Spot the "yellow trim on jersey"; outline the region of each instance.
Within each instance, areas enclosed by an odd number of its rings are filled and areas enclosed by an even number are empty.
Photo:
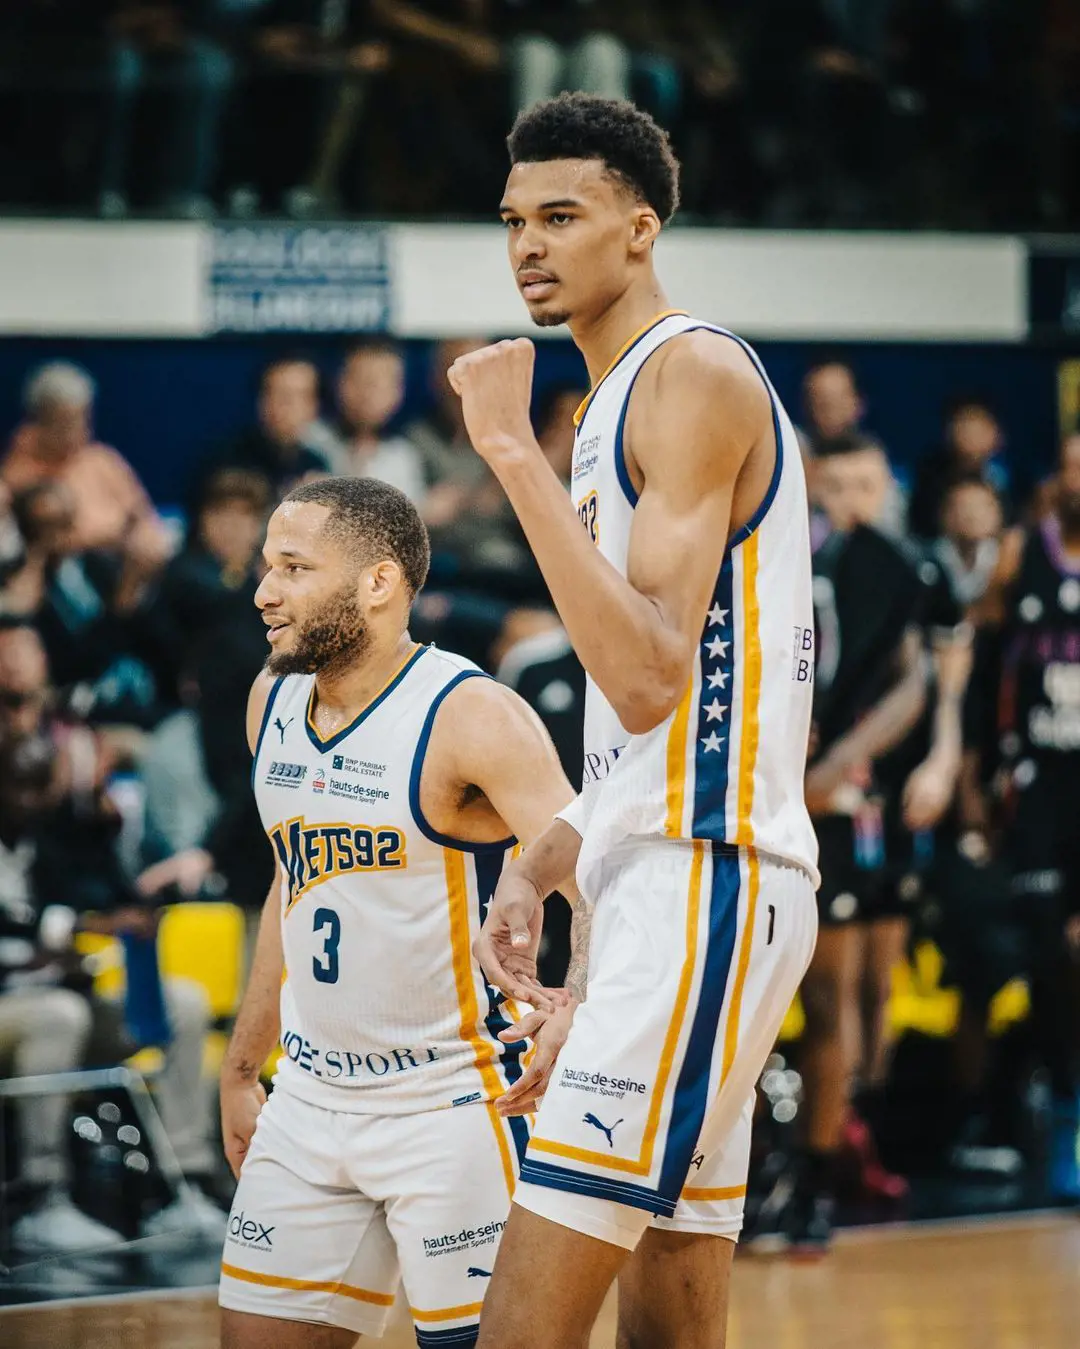
[[[677,315],[687,316],[687,311],[676,309],[668,309],[657,314],[631,336],[623,345],[577,409],[574,415],[574,427],[579,425],[592,401],[602,384],[614,370],[631,347],[664,319]]]
[[[424,1311],[410,1306],[410,1313],[415,1321],[428,1323],[474,1316],[481,1314],[483,1303],[464,1304],[464,1305],[431,1311]]]
[[[680,1198],[689,1201],[726,1201],[745,1197],[747,1190],[746,1184],[735,1186],[714,1188],[704,1187],[687,1187],[682,1190]]]
[[[472,957],[468,907],[469,903],[464,854],[451,848],[444,848],[443,852],[448,901],[453,972],[461,1019],[459,1035],[473,1047],[475,1064],[488,1097],[488,1103],[509,1193],[513,1194],[516,1174],[507,1141],[492,1103],[505,1089],[495,1064],[496,1049],[493,1043],[484,1039],[480,1032],[480,1014],[476,993]]]
[[[743,682],[743,705],[737,802],[738,815],[734,843],[740,846],[752,846],[754,842],[752,815],[755,772],[760,734],[760,704],[762,673],[762,651],[760,633],[760,611],[757,593],[758,559],[758,535],[755,531],[741,546],[743,567],[742,586],[743,628],[742,656],[744,665]]]
[[[316,688],[313,681],[306,705],[306,717],[307,725],[322,745],[326,744],[352,727],[374,702],[381,697],[402,672],[420,648],[421,643],[413,643],[406,656],[380,689],[369,700],[363,709],[357,713],[347,727],[342,727],[325,736],[320,732],[313,719],[314,701]]]
[[[383,1307],[392,1307],[395,1300],[394,1294],[379,1293],[345,1284],[339,1281],[314,1281],[264,1274],[223,1263],[221,1267],[222,1274],[233,1279],[262,1286],[297,1291],[327,1293]]]
[[[665,833],[670,837],[683,838],[683,819],[685,803],[687,742],[693,691],[692,677],[676,710],[669,729],[666,753],[666,805]]]
[[[697,957],[702,872],[706,845],[704,841],[694,840],[686,919],[685,952],[673,1013],[664,1041],[644,1133],[640,1158],[636,1161],[536,1137],[530,1139],[530,1148],[609,1169],[645,1176],[651,1172],[654,1150],[667,1087],[687,1010]]]
[[[747,848],[747,858],[749,878],[747,905],[736,973],[726,1025],[719,1086],[721,1088],[726,1081],[737,1052],[739,1024],[743,994],[750,958],[756,915],[756,908],[760,885],[760,864],[756,849]]]

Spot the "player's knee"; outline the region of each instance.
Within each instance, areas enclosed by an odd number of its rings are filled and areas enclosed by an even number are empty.
[[[626,1319],[620,1314],[616,1338],[616,1349],[723,1349],[724,1341],[723,1327],[711,1322],[706,1325],[687,1325],[661,1327],[652,1322],[646,1323],[630,1318]]]

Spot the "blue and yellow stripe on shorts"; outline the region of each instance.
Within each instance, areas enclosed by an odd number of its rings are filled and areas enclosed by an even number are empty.
[[[693,858],[686,908],[686,943],[673,1012],[665,1035],[639,1158],[622,1158],[535,1137],[521,1173],[523,1180],[603,1198],[670,1217],[681,1194],[689,1198],[738,1197],[683,1191],[691,1159],[712,1100],[727,1078],[737,1051],[742,1000],[750,958],[760,876],[752,825],[755,774],[760,730],[761,651],[757,589],[758,540],[755,532],[725,556],[713,598],[713,608],[722,614],[703,635],[700,704],[693,707],[692,685],[673,718],[668,745],[667,834],[683,838],[687,803],[687,770],[693,762]],[[719,702],[732,708],[736,667],[741,675],[741,724],[719,723],[706,710],[716,689]],[[675,1059],[686,1034],[671,1097],[668,1128],[657,1173],[656,1148]],[[599,1175],[539,1159],[541,1153],[600,1169],[641,1177],[640,1182]],[[735,797],[737,816],[733,832],[727,807],[731,771],[737,773]],[[714,1067],[725,1002],[727,1006],[717,1082]],[[745,921],[739,937],[744,858],[746,869]],[[728,673],[727,687],[709,685],[709,673]],[[705,746],[712,733],[723,739],[719,750]],[[706,924],[698,974],[701,925]],[[692,760],[687,739],[697,733]],[[708,895],[702,895],[708,855]],[[726,835],[732,840],[726,844],[707,841]]]

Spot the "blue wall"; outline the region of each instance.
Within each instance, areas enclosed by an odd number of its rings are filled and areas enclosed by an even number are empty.
[[[99,381],[98,435],[127,455],[157,501],[166,505],[181,500],[191,466],[203,453],[250,421],[259,369],[274,354],[302,346],[330,376],[344,346],[340,339],[317,339],[299,344],[278,339],[220,339],[196,341],[0,339],[0,437],[4,442],[19,418],[20,389],[28,373],[42,361],[63,358],[83,363]],[[958,389],[988,392],[1001,413],[1018,482],[1025,484],[1035,480],[1053,458],[1056,435],[1056,352],[1013,346],[869,344],[844,348],[859,372],[869,406],[867,421],[903,467],[935,443],[943,402]],[[765,342],[759,346],[779,392],[797,421],[800,413],[799,386],[806,365],[821,349],[811,344]],[[546,342],[539,345],[537,384],[585,379],[579,357],[569,342]],[[407,343],[409,413],[428,404],[427,343]]]

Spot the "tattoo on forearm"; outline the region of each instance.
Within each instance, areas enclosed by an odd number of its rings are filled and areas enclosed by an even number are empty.
[[[586,997],[588,974],[589,951],[592,919],[592,909],[580,895],[574,904],[570,938],[571,954],[565,981],[565,987],[577,1001],[584,1001]]]

